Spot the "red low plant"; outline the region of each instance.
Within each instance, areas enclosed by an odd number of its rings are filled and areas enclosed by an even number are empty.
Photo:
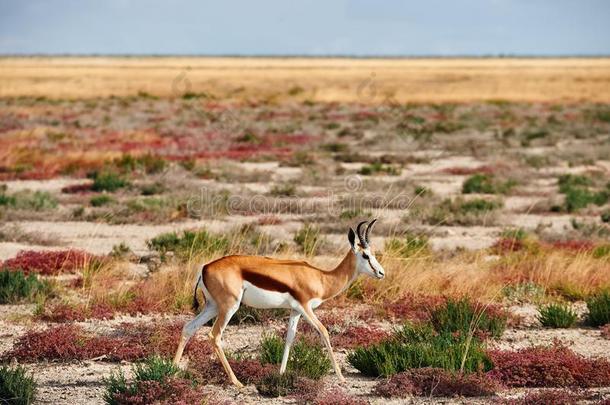
[[[266,215],[259,218],[258,217],[257,224],[260,225],[275,225],[280,224],[282,223],[282,219],[276,216],[272,215]]]
[[[441,170],[444,173],[455,175],[463,175],[486,174],[493,174],[496,170],[494,167],[485,165],[484,166],[472,167],[452,167]]]
[[[61,251],[21,251],[16,256],[1,263],[0,267],[12,270],[20,270],[27,274],[32,273],[36,273],[44,275],[55,275],[64,272],[75,272],[95,260],[102,260],[99,257],[80,250],[65,250]]]
[[[365,405],[370,403],[364,399],[355,397],[356,396],[351,395],[344,390],[340,388],[335,387],[327,391],[319,393],[313,402],[315,405]]]
[[[384,397],[407,397],[412,395],[421,396],[447,397],[460,396],[469,397],[494,395],[496,391],[500,389],[500,385],[485,374],[473,373],[475,374],[454,374],[446,370],[438,368],[422,368],[420,369],[414,369],[404,372],[396,374],[389,378],[378,383],[374,390],[375,393]]]
[[[491,248],[491,251],[495,254],[501,255],[514,252],[523,250],[525,246],[521,240],[513,238],[501,238],[494,243]]]
[[[549,246],[553,249],[563,250],[573,252],[584,252],[591,251],[595,246],[594,242],[587,240],[569,240],[565,241],[558,241],[552,242]]]
[[[601,327],[601,336],[605,338],[606,339],[610,339],[610,324],[607,324]]]
[[[89,319],[113,319],[119,314],[138,315],[142,314],[161,313],[166,312],[161,303],[153,301],[147,297],[136,297],[133,299],[117,304],[104,301],[90,303],[89,305],[79,304],[65,304],[67,303],[51,304],[46,306],[38,316],[39,319],[50,322],[62,322],[83,321]]]
[[[605,359],[589,359],[575,353],[566,347],[557,344],[551,347],[538,347],[528,348],[517,351],[490,351],[489,355],[495,367],[488,374],[493,378],[509,387],[580,387],[584,388],[606,386],[610,385],[610,362]]]
[[[407,293],[403,297],[396,301],[384,304],[383,307],[387,315],[391,320],[398,321],[424,321],[429,320],[431,310],[440,305],[445,301],[445,297],[435,296],[429,296],[411,293]]]
[[[64,325],[41,331],[29,331],[18,339],[11,350],[1,357],[5,360],[16,359],[22,361],[59,360],[64,361],[89,359],[103,356],[107,361],[132,361],[142,359],[154,355],[169,357],[173,355],[180,337],[182,326],[178,323],[168,323],[154,326],[141,324],[131,324],[123,323],[115,334],[109,335],[96,336],[86,332],[81,327],[74,325]],[[186,355],[195,359],[208,358],[213,351],[208,341],[202,341],[196,337],[191,339],[185,350]]]
[[[363,326],[353,326],[348,328],[341,333],[332,337],[333,346],[340,348],[354,348],[360,346],[367,346],[378,343],[386,339],[390,336],[390,333],[377,327]]]
[[[504,405],[575,405],[583,402],[584,401],[593,399],[592,396],[585,393],[575,392],[564,389],[552,389],[550,390],[545,390],[538,392],[527,393],[524,397],[515,399],[505,400],[501,402]]]
[[[213,356],[208,355],[204,357],[196,357],[190,356],[189,368],[189,372],[198,382],[203,384],[226,385],[231,384],[219,360]],[[256,384],[264,377],[269,374],[277,371],[277,366],[269,364],[262,365],[259,361],[250,359],[238,360],[230,359],[229,363],[239,381],[245,384]]]
[[[148,380],[138,382],[136,389],[121,393],[115,393],[113,396],[114,403],[129,405],[159,404],[184,405],[199,403],[224,403],[213,395],[205,391],[203,387],[193,385],[192,381],[188,379],[176,377],[172,377],[162,381]]]
[[[77,184],[63,187],[61,190],[62,193],[71,194],[80,194],[85,193],[92,192],[92,189],[93,183],[89,182],[91,183]]]

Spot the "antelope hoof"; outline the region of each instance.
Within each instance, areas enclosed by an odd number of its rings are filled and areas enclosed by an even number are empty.
[[[236,379],[232,381],[233,385],[237,387],[236,388],[240,389],[240,390],[244,388],[244,385],[238,380]]]

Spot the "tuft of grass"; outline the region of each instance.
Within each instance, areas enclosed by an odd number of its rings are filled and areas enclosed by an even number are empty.
[[[282,359],[284,347],[284,342],[278,335],[273,333],[274,334],[265,334],[263,335],[259,351],[259,358],[262,364],[280,364]]]
[[[610,290],[604,290],[590,297],[586,300],[587,308],[588,308],[587,323],[592,326],[601,326],[610,323]]]
[[[92,173],[89,177],[93,179],[93,183],[91,187],[91,190],[99,192],[104,191],[113,192],[121,188],[125,187],[129,185],[128,181],[118,174],[111,171],[103,171],[99,172],[97,171]]]
[[[35,274],[24,275],[23,271],[16,271],[2,270],[0,273],[0,304],[13,304],[25,301],[30,302],[34,300],[38,296],[49,295],[52,289],[51,284],[47,281],[40,281]]]
[[[147,154],[139,156],[135,156],[127,154],[113,161],[112,164],[124,173],[133,172],[138,170],[143,171],[148,174],[154,174],[162,172],[167,166],[167,161],[160,157],[151,154]]]
[[[348,355],[348,362],[366,376],[376,377],[381,376],[387,377],[413,368],[434,367],[452,371],[474,372],[490,370],[492,365],[483,348],[482,343],[477,339],[459,334],[443,333],[437,333],[430,325],[416,325],[406,324],[400,329],[396,331],[392,337],[380,343],[363,348],[358,348]]]
[[[114,202],[114,199],[108,195],[102,194],[103,195],[93,196],[90,200],[90,205],[94,207],[101,207],[113,202]]]
[[[313,343],[304,338],[300,338],[291,348],[287,369],[294,372],[298,375],[317,380],[326,375],[331,370],[331,363],[326,354],[325,350],[322,346]],[[283,340],[275,334],[263,335],[259,356],[261,363],[266,364],[280,364],[283,356],[284,344]]]
[[[502,206],[501,200],[490,200],[479,198],[467,200],[460,198],[456,198],[455,200],[445,199],[428,213],[425,218],[428,223],[436,225],[439,224],[453,225],[451,224],[462,225],[470,225],[479,224],[497,209]]]
[[[42,211],[54,209],[58,206],[58,202],[56,198],[48,192],[38,191],[33,192],[29,191],[23,191],[15,193],[11,195],[6,195],[4,191],[0,191],[0,206],[4,206],[20,210]]]
[[[279,374],[279,372],[272,372],[265,376],[256,384],[256,388],[259,393],[260,394],[267,397],[277,397],[289,395],[296,389],[298,377],[296,373],[288,371],[283,374]]]
[[[599,259],[603,258],[610,257],[610,244],[603,244],[605,245],[600,245],[594,248],[592,252],[592,256],[595,258]]]
[[[36,394],[36,384],[33,377],[27,373],[27,370],[22,366],[11,367],[7,365],[3,365],[0,369],[0,403],[5,404],[24,405],[28,405],[34,402]]]
[[[108,377],[102,380],[105,387],[103,398],[105,403],[111,405],[117,405],[133,403],[149,403],[167,400],[188,403],[192,402],[196,396],[201,396],[192,382],[181,377],[181,372],[171,361],[154,356],[134,365],[132,369],[133,381],[128,382],[122,370],[113,373]],[[205,398],[198,398],[199,402]]]
[[[364,166],[359,170],[359,174],[367,176],[376,175],[380,174],[385,175],[398,176],[401,172],[401,168],[391,165],[387,165],[380,162],[374,162]]]
[[[323,241],[320,230],[317,226],[311,225],[306,223],[298,230],[293,239],[295,243],[299,246],[303,253],[307,256],[312,256],[316,254],[319,250]]]
[[[158,381],[160,382],[169,377],[177,374],[181,370],[170,361],[157,356],[152,356],[144,361],[135,365],[133,371],[134,377],[136,381]]]
[[[429,247],[428,238],[424,235],[415,235],[407,234],[401,238],[392,238],[386,241],[384,247],[384,252],[396,257],[406,258],[429,253]]]
[[[321,379],[331,370],[331,362],[327,355],[326,350],[319,344],[315,344],[301,337],[292,347],[288,364],[288,367],[299,375],[315,380]]]
[[[500,337],[506,328],[507,316],[505,313],[496,311],[490,307],[484,307],[478,304],[472,303],[470,299],[466,298],[457,300],[453,299],[449,299],[442,305],[431,311],[430,321],[435,329],[438,333],[459,333],[465,337],[472,333],[486,335],[488,334],[496,338]]]
[[[574,212],[586,207],[590,204],[603,205],[610,199],[610,191],[606,186],[606,190],[592,191],[590,189],[594,182],[586,176],[566,174],[559,177],[558,180],[559,192],[565,195],[564,207],[567,212]]]
[[[555,303],[539,307],[539,314],[538,318],[540,322],[544,327],[555,328],[570,328],[576,323],[577,315],[568,305]]]
[[[162,260],[166,259],[168,253],[171,252],[180,260],[188,260],[199,255],[205,255],[222,254],[228,251],[230,244],[229,239],[223,235],[215,235],[210,233],[204,229],[194,231],[185,230],[180,234],[173,232],[162,234],[148,241],[147,244],[149,248],[160,253]]]

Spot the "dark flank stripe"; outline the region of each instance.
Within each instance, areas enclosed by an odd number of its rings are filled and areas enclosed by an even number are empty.
[[[273,291],[283,293],[288,293],[294,298],[301,302],[303,297],[300,297],[298,293],[287,285],[277,280],[262,274],[246,269],[242,269],[242,276],[244,280],[249,282],[259,288],[264,289],[269,291]]]

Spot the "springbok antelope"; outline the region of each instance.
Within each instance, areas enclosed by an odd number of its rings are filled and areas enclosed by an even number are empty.
[[[348,234],[350,249],[344,258],[334,269],[327,271],[315,267],[303,261],[281,260],[258,256],[227,256],[204,265],[195,287],[193,307],[198,310],[197,289],[201,287],[205,300],[205,309],[184,326],[180,342],[175,355],[174,364],[178,365],[185,347],[189,340],[201,326],[216,317],[209,335],[215,351],[232,383],[238,387],[242,386],[231,369],[222,348],[222,334],[229,321],[242,303],[255,308],[286,308],[291,310],[283,356],[279,373],[285,373],[291,346],[294,340],[299,320],[303,316],[320,335],[328,351],[335,372],[341,381],[345,381],[333,353],[327,330],[313,312],[320,304],[346,290],[361,273],[381,280],[385,275],[385,271],[374,256],[370,248],[369,235],[376,219],[369,223],[364,232],[363,227],[367,221],[359,223],[355,232],[350,228]]]

